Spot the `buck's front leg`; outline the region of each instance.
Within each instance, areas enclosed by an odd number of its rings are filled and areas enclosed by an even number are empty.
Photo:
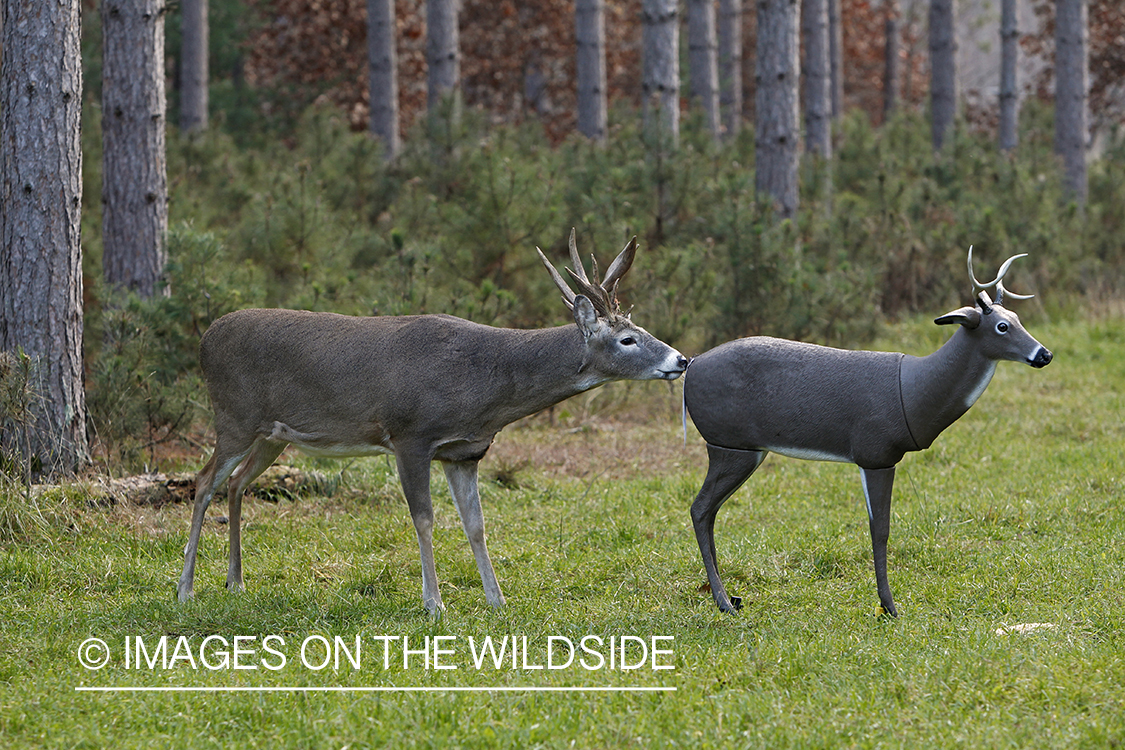
[[[431,615],[439,616],[444,609],[439,590],[434,559],[432,538],[434,519],[430,489],[430,456],[424,453],[411,453],[400,447],[395,457],[400,480],[409,508],[416,533],[420,552],[422,572],[422,597],[424,606]]]
[[[863,485],[868,511],[878,595],[884,613],[897,618],[897,612],[889,585],[887,573],[887,547],[889,536],[891,501],[892,497],[895,467],[871,470],[863,469],[862,474]]]
[[[473,461],[444,462],[444,470],[467,537],[472,549],[488,603],[494,607],[501,607],[506,603],[497,580],[486,546],[485,526],[480,502],[478,480],[478,461]]]
[[[704,482],[691,508],[692,521],[713,597],[718,608],[725,613],[741,609],[741,598],[728,596],[717,569],[717,556],[714,540],[714,524],[717,513],[721,506],[746,480],[758,467],[767,455],[766,451],[751,451],[727,449],[707,444],[709,461],[708,470]]]

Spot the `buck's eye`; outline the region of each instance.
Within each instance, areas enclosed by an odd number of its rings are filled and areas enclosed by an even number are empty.
[[[623,346],[632,346],[636,344],[635,338],[631,337],[626,337],[621,339],[619,343]]]
[[[1003,334],[1009,331],[1009,323],[1002,321],[997,324],[996,328],[997,332]]]

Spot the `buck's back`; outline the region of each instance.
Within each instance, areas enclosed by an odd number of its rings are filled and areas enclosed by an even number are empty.
[[[573,326],[538,330],[497,329],[450,316],[353,317],[327,313],[268,309],[236,311],[213,323],[201,341],[201,364],[218,421],[237,429],[269,434],[277,421],[297,432],[318,435],[331,432],[334,442],[347,445],[386,444],[386,438],[421,436],[433,443],[453,441],[486,442],[507,423],[561,399],[542,386],[578,370],[581,337]]]
[[[387,430],[400,415],[421,413],[418,401],[427,399],[427,413],[441,419],[442,401],[466,390],[464,372],[483,348],[480,339],[493,329],[449,316],[353,317],[330,313],[267,309],[232,312],[211,325],[201,341],[201,365],[216,411],[242,412],[244,422],[250,409],[258,412],[254,421],[280,420],[298,431],[334,421],[353,423],[376,420]]]

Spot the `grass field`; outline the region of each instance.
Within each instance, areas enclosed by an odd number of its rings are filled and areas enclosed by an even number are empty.
[[[205,529],[194,602],[173,601],[190,515],[186,505],[90,507],[83,485],[48,492],[32,504],[11,490],[0,501],[0,745],[64,747],[709,747],[1100,748],[1125,746],[1125,491],[1125,322],[1032,324],[1032,333],[1057,356],[1044,371],[1004,362],[983,399],[927,452],[908,455],[898,468],[888,567],[901,617],[879,619],[861,489],[856,467],[772,457],[719,514],[716,537],[727,587],[745,600],[741,615],[719,615],[707,590],[687,511],[706,469],[698,436],[681,441],[677,388],[616,385],[558,407],[553,426],[541,417],[503,432],[481,471],[493,480],[482,487],[490,548],[509,606],[490,611],[448,492],[435,471],[436,555],[447,615],[432,622],[420,604],[420,565],[409,517],[389,463],[377,458],[346,464],[301,464],[334,476],[332,496],[246,503],[244,525],[245,594],[227,594],[225,503],[216,501]],[[88,687],[420,687],[433,692],[83,692]],[[893,328],[879,346],[923,354],[949,332],[921,323]],[[605,661],[543,669],[552,636],[585,643]],[[509,636],[529,648],[516,662],[473,664],[482,640]],[[450,692],[441,688],[669,688],[650,692]],[[338,638],[353,650],[361,642],[360,669],[347,660],[319,669],[325,642]],[[106,641],[111,661],[98,671],[82,667],[78,649],[90,637]],[[650,657],[635,669],[608,668],[608,639],[623,637],[628,666],[640,662],[642,640]],[[139,638],[156,664],[125,665],[126,646]],[[241,650],[238,669],[221,664],[222,641]],[[603,413],[640,402],[633,416],[608,421]],[[156,649],[162,635],[174,664],[165,670]],[[1050,624],[1036,630],[997,632],[1027,622]]]

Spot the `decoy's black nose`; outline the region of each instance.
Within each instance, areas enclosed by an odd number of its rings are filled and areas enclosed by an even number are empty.
[[[1036,368],[1042,368],[1049,364],[1053,358],[1053,354],[1045,348],[1041,347],[1030,364]]]

